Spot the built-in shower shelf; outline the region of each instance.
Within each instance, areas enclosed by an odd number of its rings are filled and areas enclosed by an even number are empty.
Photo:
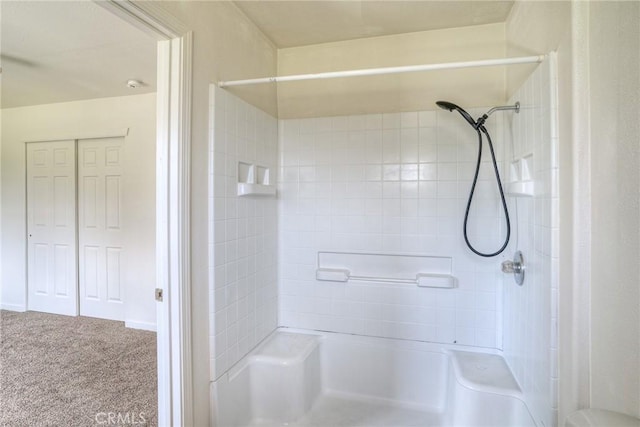
[[[248,196],[250,195],[265,196],[276,195],[276,190],[275,186],[271,185],[256,184],[250,183],[237,183],[237,192],[238,196]]]
[[[534,194],[534,181],[518,181],[516,182],[512,182],[508,183],[507,188],[507,195],[517,197],[532,197]]]
[[[237,192],[238,196],[271,196],[276,194],[276,187],[271,182],[270,168],[264,166],[243,162],[238,162],[238,175]]]
[[[532,174],[533,166],[533,154],[530,153],[512,161],[510,166],[509,175],[510,179],[506,186],[506,192],[508,196],[519,197],[533,197],[535,188]]]

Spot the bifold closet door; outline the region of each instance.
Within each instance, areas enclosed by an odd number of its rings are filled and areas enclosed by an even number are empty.
[[[78,141],[78,193],[79,231],[78,235],[79,249],[79,273],[80,315],[116,320],[124,320],[123,262],[124,264],[122,221],[122,200],[123,138],[84,139]]]
[[[76,236],[76,161],[75,140],[26,143],[27,171],[27,227],[28,241],[27,245],[28,309],[37,311],[74,316],[78,314]]]

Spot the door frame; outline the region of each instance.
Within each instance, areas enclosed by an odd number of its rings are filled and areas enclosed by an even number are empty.
[[[135,2],[130,0],[93,1],[158,40],[157,74],[156,183],[156,262],[157,288],[163,292],[162,301],[157,301],[157,326],[158,424],[162,426],[188,426],[193,424],[193,390],[191,328],[190,231],[189,217],[190,177],[190,154],[192,79],[192,31],[154,2]]]

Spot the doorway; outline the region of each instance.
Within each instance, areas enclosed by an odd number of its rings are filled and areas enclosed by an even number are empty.
[[[189,424],[191,417],[191,332],[189,274],[189,157],[191,86],[191,54],[192,39],[189,30],[158,7],[150,3],[135,3],[130,1],[83,3],[87,8],[92,4],[103,6],[137,28],[145,30],[158,40],[157,125],[157,154],[151,157],[156,164],[157,187],[154,192],[157,210],[156,251],[158,263],[154,284],[163,295],[157,306],[159,405],[159,421],[163,424]],[[5,130],[3,126],[3,242],[3,282],[7,284],[3,289],[2,308],[23,312],[26,308],[26,245],[25,232],[26,188],[24,166],[24,141],[38,141],[48,138],[36,129],[28,129],[29,139],[9,134],[17,142],[6,146]],[[18,65],[31,67],[42,64],[31,61],[16,61]],[[42,117],[56,129],[60,129],[46,115]],[[3,79],[8,86],[8,66],[3,73]],[[21,24],[31,21],[14,19],[8,21]],[[30,91],[37,94],[55,92],[33,90],[32,85]],[[22,158],[20,162],[12,162],[10,155]],[[24,34],[24,28],[16,28],[16,34]],[[3,47],[5,42],[4,31],[9,27],[3,24]],[[64,135],[64,130],[60,139],[77,135]],[[45,17],[44,22],[52,22],[51,17]],[[85,41],[82,37],[68,40]],[[31,75],[25,72],[13,75]]]

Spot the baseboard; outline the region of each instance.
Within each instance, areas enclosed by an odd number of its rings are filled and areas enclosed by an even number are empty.
[[[20,312],[24,312],[26,311],[26,307],[25,305],[17,304],[13,304],[3,303],[1,304],[0,305],[0,309],[9,311]]]
[[[129,328],[136,329],[151,331],[156,332],[157,330],[156,323],[147,322],[133,321],[125,321],[125,326]]]

